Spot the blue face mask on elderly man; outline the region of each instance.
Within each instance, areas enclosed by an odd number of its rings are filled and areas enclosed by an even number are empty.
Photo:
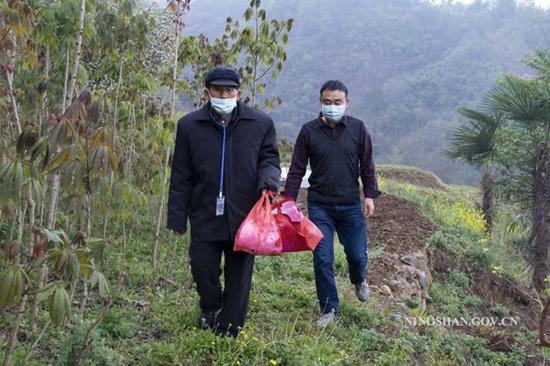
[[[226,115],[232,112],[233,111],[237,104],[237,98],[218,98],[210,97],[210,101],[211,105],[214,110],[222,115]]]

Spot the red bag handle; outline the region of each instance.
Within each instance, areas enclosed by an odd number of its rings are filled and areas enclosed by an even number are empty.
[[[287,202],[288,201],[293,201],[292,199],[276,192],[268,191],[267,193],[271,200],[271,204],[273,208],[277,209],[277,210],[280,214],[283,203]]]

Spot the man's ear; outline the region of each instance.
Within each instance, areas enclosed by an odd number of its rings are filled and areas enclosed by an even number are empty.
[[[241,97],[241,90],[238,90],[236,98],[238,102],[239,101]]]
[[[211,97],[210,92],[209,94],[209,90],[206,86],[204,89],[204,93],[205,99],[209,100]]]

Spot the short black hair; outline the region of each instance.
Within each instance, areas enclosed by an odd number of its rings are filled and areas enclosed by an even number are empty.
[[[344,83],[339,80],[327,80],[322,86],[320,92],[321,96],[325,90],[336,91],[334,90],[339,90],[344,92],[346,97],[348,96],[348,90]]]

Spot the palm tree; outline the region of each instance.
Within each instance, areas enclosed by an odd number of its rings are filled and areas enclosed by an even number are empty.
[[[454,131],[450,149],[445,153],[452,158],[461,159],[477,167],[484,167],[485,171],[482,181],[483,207],[488,226],[491,226],[492,196],[494,178],[491,171],[491,166],[498,166],[508,185],[527,191],[527,195],[523,197],[521,192],[517,193],[531,210],[532,220],[530,243],[530,261],[533,267],[533,286],[538,290],[543,289],[545,279],[550,273],[550,86],[548,75],[529,80],[510,75],[504,77],[485,98],[481,106],[482,112],[462,108],[459,112],[468,119],[470,125],[459,127]],[[518,159],[516,146],[510,146],[510,139],[497,137],[510,132],[519,138],[512,143],[520,145],[533,159]]]
[[[492,110],[503,114],[513,127],[517,128],[532,136],[538,137],[537,147],[534,153],[535,158],[532,170],[532,194],[531,198],[532,220],[533,218],[530,241],[531,252],[530,259],[533,269],[533,286],[540,291],[544,286],[544,280],[550,273],[550,84],[542,78],[533,80],[527,80],[512,76],[506,76],[494,90],[489,93],[484,103],[485,107]]]
[[[450,149],[446,151],[446,154],[453,159],[461,159],[478,168],[482,168],[484,172],[481,179],[482,203],[482,208],[487,230],[490,230],[493,222],[493,207],[494,175],[491,165],[495,150],[495,138],[497,130],[504,120],[502,114],[496,113],[487,113],[476,111],[471,109],[461,108],[458,112],[468,120],[470,126],[460,126],[454,130]]]

